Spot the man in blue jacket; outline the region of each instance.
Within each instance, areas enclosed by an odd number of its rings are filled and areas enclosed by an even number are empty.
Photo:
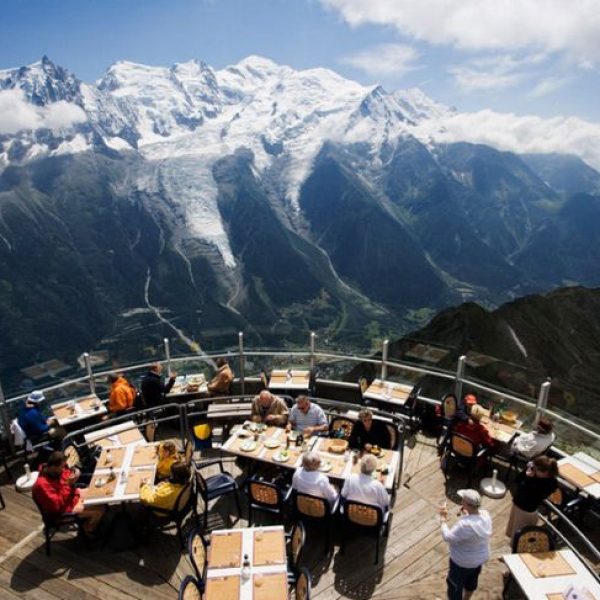
[[[65,433],[64,429],[50,426],[54,418],[46,419],[40,409],[41,403],[46,399],[42,391],[33,391],[28,396],[23,407],[18,416],[18,421],[26,436],[34,445],[40,442],[43,438],[47,436],[54,441],[59,441],[64,437]]]

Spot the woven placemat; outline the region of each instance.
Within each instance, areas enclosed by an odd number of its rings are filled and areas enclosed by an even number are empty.
[[[543,553],[528,554],[530,553],[520,554],[521,558],[534,577],[539,578],[545,578],[549,577],[571,575],[575,574],[575,570],[571,567],[560,553],[556,552],[545,552]]]
[[[254,543],[253,560],[254,566],[268,565],[273,564],[281,564],[286,562],[285,539],[283,530],[267,531],[261,532],[259,528],[254,534],[253,539]]]
[[[225,534],[217,534],[213,533],[211,537],[211,543],[209,551],[208,564],[209,568],[232,568],[241,566],[242,558],[241,552],[242,550],[242,532],[230,532]]]

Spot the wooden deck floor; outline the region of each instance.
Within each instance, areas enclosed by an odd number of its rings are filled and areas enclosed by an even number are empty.
[[[374,539],[362,538],[349,543],[345,556],[340,556],[337,542],[328,556],[324,556],[321,533],[309,528],[305,561],[313,576],[313,598],[320,600],[343,598],[382,600],[444,598],[447,563],[447,549],[441,538],[436,514],[439,501],[446,495],[456,501],[454,490],[465,485],[459,474],[450,488],[446,489],[433,442],[420,436],[413,449],[407,448],[405,460],[404,481],[396,499],[390,535],[383,543],[379,567],[374,566]],[[147,544],[136,552],[87,551],[69,535],[58,535],[53,542],[51,558],[45,556],[40,519],[29,494],[18,494],[10,483],[1,487],[7,506],[0,514],[0,598],[64,599],[75,600],[97,598],[116,600],[131,598],[176,598],[180,580],[192,570],[185,554],[181,552],[174,535],[167,533],[154,533]],[[485,507],[492,513],[494,524],[492,547],[493,558],[484,567],[475,599],[501,598],[503,564],[497,558],[509,549],[503,533],[510,504],[509,497],[499,501],[485,500]],[[209,514],[211,527],[230,526],[237,516],[233,502],[222,499]],[[245,520],[241,520],[234,526],[245,526]]]

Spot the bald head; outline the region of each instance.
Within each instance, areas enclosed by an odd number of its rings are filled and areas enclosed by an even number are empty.
[[[273,401],[273,397],[271,393],[267,390],[264,390],[260,392],[259,397],[259,403],[261,407],[265,408],[269,408],[271,405]]]

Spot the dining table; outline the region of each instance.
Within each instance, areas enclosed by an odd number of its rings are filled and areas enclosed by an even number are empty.
[[[211,533],[207,564],[204,600],[288,600],[287,567],[285,532],[282,525],[262,527],[216,530]]]
[[[525,553],[504,555],[503,560],[507,566],[511,575],[529,600],[600,600],[600,585],[585,564],[571,549],[539,553]]]
[[[310,386],[310,371],[301,369],[272,369],[268,385],[268,389],[274,391],[308,391]]]
[[[207,395],[208,395],[208,388],[205,376],[203,373],[196,373],[187,375],[177,376],[174,384],[170,391],[166,394],[166,399],[170,401],[178,401],[192,399]]]
[[[88,395],[53,404],[51,408],[54,417],[59,425],[63,427],[69,427],[89,419],[99,418],[107,414],[107,409],[105,405],[96,394],[88,394]]]
[[[138,426],[132,419],[124,422],[113,425],[106,426],[84,435],[85,444],[104,447],[111,446],[124,446],[132,444],[145,444],[146,440],[139,430]]]
[[[404,407],[414,388],[414,385],[378,379],[375,379],[363,394],[364,399],[379,401],[387,404]]]
[[[596,500],[600,499],[600,462],[588,454],[582,452],[578,452],[573,455],[565,457],[558,461],[559,477],[577,489],[584,494]]]

